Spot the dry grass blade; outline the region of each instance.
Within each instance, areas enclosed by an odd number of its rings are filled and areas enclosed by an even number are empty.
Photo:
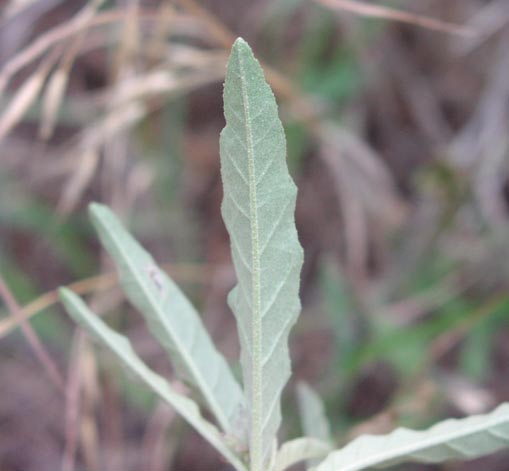
[[[62,461],[62,471],[74,471],[76,456],[78,439],[80,408],[81,372],[81,359],[84,342],[84,332],[78,331],[74,337],[71,352],[71,357],[68,369],[68,380],[66,390],[66,406],[65,433],[66,441]]]
[[[348,179],[345,183],[362,203],[363,207],[379,219],[383,220],[386,227],[397,227],[405,217],[407,209],[406,205],[398,194],[391,174],[384,162],[376,152],[356,135],[330,123],[325,123],[318,127],[314,131],[321,144],[325,146],[327,151],[321,154],[328,166],[333,170],[333,174],[338,172],[337,165],[334,161],[340,159],[344,160],[341,179],[346,174]],[[376,199],[373,193],[373,188],[376,188]]]
[[[209,29],[212,37],[214,37],[218,43],[227,49],[230,49],[234,41],[236,36],[218,20],[214,15],[210,13],[194,0],[178,0],[178,3],[182,5],[191,15],[202,18]]]
[[[507,7],[507,0],[494,0],[485,6],[468,21],[468,26],[474,29],[480,33],[467,41],[463,41],[457,45],[458,52],[463,55],[468,54],[485,43],[504,28],[509,22],[509,10]]]
[[[168,430],[175,419],[176,415],[175,411],[162,402],[156,406],[148,424],[143,441],[143,445],[142,449],[144,469],[155,471],[163,471],[170,469],[171,457],[174,446],[169,445],[168,436]]]
[[[7,107],[7,108],[0,118],[0,142],[4,139],[7,134],[11,131],[13,127],[17,125],[25,113],[37,98],[43,86],[49,72],[56,60],[56,52],[47,58],[31,76],[27,79],[14,96]]]
[[[71,155],[77,153],[88,152],[92,149],[98,149],[119,134],[133,127],[149,113],[164,103],[163,100],[146,102],[148,98],[161,94],[166,97],[174,93],[180,93],[191,90],[206,84],[220,80],[224,75],[224,65],[223,56],[213,55],[213,61],[200,69],[188,71],[179,78],[166,71],[155,71],[146,75],[122,80],[102,95],[99,102],[109,108],[108,113],[102,120],[95,122],[83,131],[75,148],[71,151]]]
[[[38,0],[11,0],[4,8],[1,16],[2,20],[7,20],[24,10],[37,1]]]
[[[504,227],[506,223],[506,202],[504,194],[504,187],[508,172],[506,163],[509,144],[507,133],[509,86],[507,75],[509,71],[509,57],[506,52],[509,44],[509,33],[501,35],[496,57],[486,75],[489,79],[475,111],[450,145],[449,159],[454,166],[468,172],[480,212],[483,216],[485,222],[494,227]]]
[[[96,413],[100,399],[99,377],[98,368],[93,349],[88,338],[84,336],[82,347],[80,354],[81,380],[82,387],[81,414],[80,447],[85,465],[85,469],[105,469],[100,464],[100,445],[99,428]]]
[[[42,295],[20,309],[19,314],[19,319],[10,317],[0,320],[0,339],[9,334],[24,322],[53,305],[59,302],[58,290],[53,290]],[[68,288],[76,293],[81,295],[97,291],[104,291],[112,288],[118,285],[118,280],[113,272],[104,274],[84,279],[67,285]],[[182,264],[175,264],[170,267],[167,264],[162,266],[169,272],[174,279],[184,282],[199,283],[203,283],[207,282],[209,276],[207,267],[202,265]]]
[[[51,77],[42,100],[42,113],[41,124],[39,132],[39,137],[44,140],[46,140],[52,135],[54,128],[59,107],[66,89],[68,80],[68,71],[62,67],[54,72]]]
[[[147,107],[142,103],[138,101],[132,101],[111,111],[104,119],[97,122],[84,131],[79,145],[83,150],[94,149],[98,149],[107,141],[122,131],[128,129],[133,126],[145,117],[148,112]]]
[[[71,20],[50,30],[39,37],[7,62],[0,72],[0,96],[5,87],[14,75],[29,64],[36,60],[52,47],[70,38],[91,27],[107,24],[125,21],[127,13],[123,10],[112,10],[95,15],[88,5]],[[192,25],[196,30],[196,20],[190,16],[168,12],[168,26],[188,26],[190,30]],[[140,20],[145,19],[153,20],[157,18],[157,12],[144,12],[139,15]]]
[[[13,98],[0,120],[0,141],[4,139],[11,129],[19,122],[23,115],[36,98],[44,83],[48,71],[48,67],[44,67],[32,75],[19,90]]]
[[[75,207],[93,176],[99,162],[100,156],[98,149],[94,148],[90,148],[85,150],[81,156],[78,167],[72,176],[68,181],[65,187],[57,208],[57,213],[66,215],[70,213]]]
[[[2,94],[5,87],[11,78],[22,68],[37,58],[50,48],[64,39],[68,36],[76,33],[87,27],[89,21],[95,13],[97,7],[103,0],[96,0],[88,4],[71,20],[63,26],[57,27],[42,35],[25,49],[8,61],[0,72],[0,95]]]
[[[65,388],[65,383],[56,365],[31,326],[22,315],[21,308],[1,276],[0,277],[0,297],[3,299],[15,321],[20,327],[27,341],[49,377],[60,392],[64,392]]]
[[[161,52],[166,50],[167,42],[167,37],[169,36],[171,29],[168,25],[167,18],[173,16],[175,12],[173,6],[163,1],[158,10],[158,14],[151,34],[146,42],[145,50],[147,51],[149,57],[155,58],[164,55]]]
[[[460,25],[420,15],[409,13],[401,10],[379,5],[374,5],[352,0],[314,0],[324,6],[337,10],[344,10],[362,16],[373,18],[379,18],[413,25],[450,34],[454,34],[464,36],[475,36],[479,33],[470,27]]]
[[[81,13],[79,17],[82,28],[79,32],[77,36],[65,53],[60,66],[53,74],[50,79],[45,93],[43,99],[41,125],[39,135],[41,139],[46,140],[50,138],[53,133],[59,108],[66,90],[70,72],[74,61],[78,53],[85,34],[85,29],[93,18],[97,8],[102,2],[96,1],[88,5]]]
[[[145,100],[156,95],[168,95],[174,93],[183,93],[194,89],[212,82],[215,82],[224,77],[224,65],[226,61],[226,56],[222,54],[211,54],[210,64],[204,63],[200,64],[196,64],[196,70],[189,71],[179,76],[167,70],[155,70],[144,75],[125,79],[117,85],[101,95],[99,102],[108,105],[114,95],[116,106],[127,106],[137,100]],[[188,62],[185,66],[190,67],[194,66]],[[151,104],[151,109],[155,108],[156,104]]]
[[[122,80],[124,76],[128,75],[133,72],[132,70],[135,63],[136,65],[136,57],[140,44],[139,17],[139,5],[137,0],[132,0],[126,8],[126,19],[123,24],[123,29],[119,44],[116,53],[115,65],[114,70],[114,74],[117,80]]]
[[[59,298],[57,290],[53,290],[42,295],[22,308],[20,311],[20,316],[19,320],[11,317],[0,320],[0,339],[6,336],[24,322],[40,312],[57,303]],[[114,274],[104,274],[86,279],[68,285],[68,288],[79,294],[83,294],[91,292],[98,289],[108,289],[116,285],[116,279]]]
[[[126,105],[131,102],[158,94],[168,93],[178,86],[177,77],[171,71],[165,70],[154,70],[138,77],[126,78],[110,89],[104,94],[102,98],[110,101],[113,95],[116,106]]]

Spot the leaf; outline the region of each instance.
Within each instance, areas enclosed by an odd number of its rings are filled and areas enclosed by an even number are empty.
[[[316,439],[332,448],[333,441],[331,436],[330,427],[326,414],[323,402],[319,395],[305,382],[299,382],[297,385],[297,400],[304,436]],[[321,461],[316,459],[309,459],[307,463],[309,467],[315,466]],[[309,458],[323,458],[324,455],[313,456]],[[328,450],[324,453],[327,453],[331,450]]]
[[[331,451],[331,446],[327,443],[314,438],[302,437],[287,442],[281,446],[276,455],[274,467],[273,466],[272,471],[283,471],[300,461],[323,457]]]
[[[323,401],[313,389],[306,382],[299,382],[297,386],[297,393],[298,405],[302,423],[303,431],[306,436],[318,439],[330,445],[333,441],[331,437],[330,426],[325,411]]]
[[[169,383],[163,378],[151,370],[136,354],[127,338],[119,334],[106,325],[103,321],[88,308],[82,299],[66,288],[60,288],[59,293],[62,301],[70,316],[78,323],[88,330],[90,334],[107,347],[117,356],[125,367],[138,379],[152,390],[163,400],[169,404],[212,445],[239,471],[247,471],[246,467],[225,443],[219,431],[210,423],[203,418],[195,402],[188,398],[174,391]]]
[[[234,43],[227,68],[224,90],[224,107],[227,126],[222,131],[220,140],[221,168],[224,191],[222,213],[229,235],[238,283],[229,295],[229,302],[237,321],[241,347],[241,360],[249,418],[249,430],[251,471],[262,471],[270,457],[281,419],[280,396],[290,374],[290,362],[287,343],[289,332],[300,312],[299,280],[303,254],[297,235],[294,219],[296,188],[289,175],[286,163],[286,143],[274,96],[264,78],[262,70],[247,43],[240,38]]]
[[[353,441],[342,449],[333,452],[317,467],[315,471],[355,471],[372,468],[381,468],[405,462],[437,463],[449,460],[466,459],[471,459],[488,454],[509,446],[509,403],[501,405],[490,414],[473,416],[460,420],[452,419],[439,423],[425,431],[415,431],[401,428],[385,436],[363,436]]]
[[[163,271],[159,269],[152,258],[123,227],[119,220],[107,207],[97,204],[90,204],[90,211],[93,222],[106,249],[115,261],[124,291],[131,302],[144,316],[151,332],[167,351],[181,377],[200,392],[207,405],[216,417],[223,430],[242,440],[242,431],[238,423],[243,411],[243,398],[241,389],[224,358],[216,349],[203,325],[198,313],[177,286]]]

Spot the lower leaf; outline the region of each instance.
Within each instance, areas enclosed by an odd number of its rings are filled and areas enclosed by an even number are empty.
[[[59,292],[62,301],[70,316],[93,336],[115,354],[130,373],[147,386],[162,399],[173,407],[184,419],[231,463],[237,471],[247,471],[246,467],[236,455],[226,444],[222,436],[215,426],[203,418],[196,403],[187,397],[175,392],[169,383],[162,377],[151,370],[134,351],[128,339],[113,330],[88,308],[81,298],[68,289],[62,288]]]
[[[388,435],[382,436],[362,436],[353,441],[342,449],[332,452],[322,463],[317,466],[316,471],[357,471],[369,468],[380,468],[406,462],[436,463],[452,460],[464,459],[469,460],[494,452],[509,446],[509,403],[504,403],[489,414],[473,416],[461,420],[450,419],[439,423],[425,431],[416,431],[400,428]]]

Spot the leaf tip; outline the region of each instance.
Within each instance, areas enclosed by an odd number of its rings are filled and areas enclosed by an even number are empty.
[[[74,306],[82,300],[71,290],[65,287],[59,287],[58,290],[58,296],[60,301],[64,307],[66,312],[74,319],[76,320]]]
[[[245,55],[247,54],[254,57],[253,51],[252,50],[248,43],[242,37],[238,37],[233,44],[232,48],[231,53],[232,56],[237,55]]]
[[[88,210],[89,216],[93,225],[100,235],[104,233],[105,227],[108,223],[108,221],[116,221],[116,217],[113,213],[108,206],[95,202],[89,203]]]
[[[238,37],[234,42],[232,48],[232,49],[247,48],[245,47],[249,48],[249,46],[247,42],[241,37]]]
[[[63,287],[59,287],[61,288],[58,288],[58,295],[60,300],[63,301],[64,301],[72,295],[72,291],[67,288]]]
[[[96,202],[93,202],[89,204],[88,209],[89,214],[92,219],[96,218],[100,216],[101,212],[104,212],[106,206]]]

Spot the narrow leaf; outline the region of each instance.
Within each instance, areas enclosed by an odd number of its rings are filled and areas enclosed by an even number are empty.
[[[401,428],[385,436],[362,436],[352,442],[342,449],[333,452],[317,467],[315,471],[355,471],[373,468],[380,468],[406,462],[438,463],[450,460],[465,459],[473,459],[496,451],[509,446],[509,403],[501,405],[490,414],[473,416],[459,420],[452,419],[439,423],[425,431],[415,431]]]
[[[272,471],[282,471],[299,462],[305,460],[310,460],[322,457],[331,451],[331,446],[327,443],[314,438],[302,437],[287,442],[281,446],[277,453]]]
[[[144,316],[151,332],[166,349],[180,376],[199,391],[206,403],[217,419],[223,430],[241,439],[241,428],[237,423],[242,413],[243,396],[240,388],[224,358],[216,349],[197,312],[189,301],[176,285],[163,271],[158,268],[153,259],[124,228],[118,219],[107,207],[93,203],[90,207],[91,217],[104,246],[115,261],[122,285],[127,297]]]
[[[174,391],[170,384],[162,377],[151,370],[139,357],[132,348],[128,339],[113,330],[88,308],[81,298],[68,289],[62,288],[59,292],[62,301],[70,316],[81,325],[94,337],[112,351],[126,368],[139,380],[151,389],[163,400],[169,404],[234,466],[237,471],[247,471],[245,466],[233,452],[229,449],[219,431],[201,416],[199,409],[194,401]]]
[[[332,443],[330,425],[326,416],[324,405],[322,400],[314,390],[305,382],[299,382],[297,388],[297,392],[298,406],[301,418],[302,426],[305,436],[315,438],[327,443]]]
[[[247,43],[240,38],[234,43],[228,64],[224,89],[224,107],[227,126],[222,131],[220,140],[221,168],[224,191],[222,213],[230,238],[233,260],[239,284],[230,293],[229,302],[237,321],[241,347],[241,360],[249,417],[249,430],[251,471],[262,471],[272,453],[272,449],[281,420],[280,395],[290,375],[290,362],[287,345],[289,332],[300,311],[299,280],[303,254],[297,235],[294,219],[296,188],[289,175],[286,163],[286,144],[283,128],[278,116],[275,98],[264,78],[263,72]]]

